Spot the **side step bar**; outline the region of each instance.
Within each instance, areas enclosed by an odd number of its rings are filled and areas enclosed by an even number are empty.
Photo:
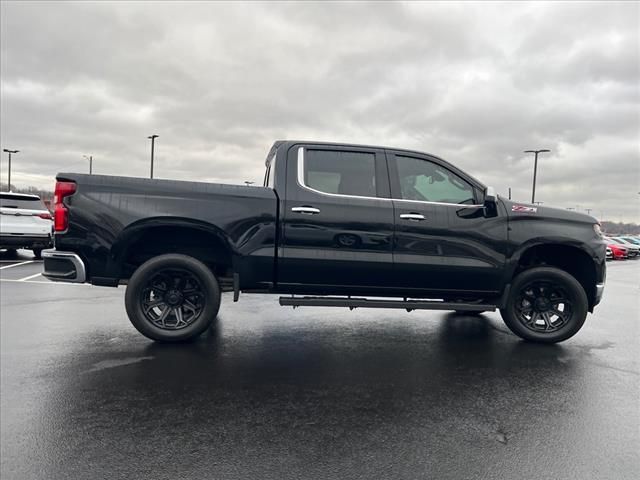
[[[421,309],[430,310],[457,310],[480,311],[495,311],[498,306],[491,304],[468,303],[458,302],[447,302],[432,300],[381,300],[362,298],[322,297],[279,297],[279,304],[282,306],[290,306],[294,307],[307,306],[346,307],[351,309],[358,308],[392,308],[405,309],[408,311]]]

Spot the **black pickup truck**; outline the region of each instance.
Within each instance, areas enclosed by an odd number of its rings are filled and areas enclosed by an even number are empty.
[[[280,305],[454,310],[468,313],[499,310],[506,324],[516,335],[535,342],[560,342],[576,334],[602,297],[605,278],[605,246],[597,219],[575,212],[508,201],[460,169],[433,155],[394,148],[313,142],[277,141],[268,153],[263,187],[258,187],[67,173],[58,173],[55,195],[55,249],[43,251],[45,274],[50,280],[108,286],[127,285],[125,303],[129,319],[141,333],[156,341],[184,341],[202,334],[217,315],[223,291],[233,292],[235,302],[241,293],[280,293]]]

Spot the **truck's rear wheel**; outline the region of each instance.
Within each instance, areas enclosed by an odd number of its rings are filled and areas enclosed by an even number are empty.
[[[147,261],[136,270],[130,279],[126,289],[125,300],[126,311],[134,327],[141,333],[151,339],[163,342],[176,342],[189,340],[198,336],[206,330],[215,318],[219,309],[221,297],[218,282],[209,268],[197,259],[182,254],[168,254],[155,257]]]
[[[555,343],[563,341],[575,335],[581,328],[586,318],[588,307],[587,297],[580,283],[571,275],[559,269],[550,267],[537,267],[525,271],[516,276],[512,284],[506,307],[500,310],[504,321],[511,331],[525,340],[546,343]]]

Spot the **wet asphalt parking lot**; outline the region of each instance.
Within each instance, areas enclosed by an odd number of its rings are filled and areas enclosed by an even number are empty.
[[[65,479],[69,478],[232,479],[406,479],[426,478],[449,479],[631,479],[640,478],[640,261],[610,262],[604,300],[576,337],[556,346],[529,345],[508,332],[497,312],[469,318],[448,313],[278,307],[276,296],[242,296],[237,304],[225,293],[217,325],[195,343],[184,345],[157,345],[138,334],[129,323],[123,307],[124,290],[51,283],[39,275],[43,265],[25,252],[14,258],[0,255],[1,479]]]

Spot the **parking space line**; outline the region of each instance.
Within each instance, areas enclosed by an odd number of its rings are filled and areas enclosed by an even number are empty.
[[[0,267],[0,270],[8,269],[10,268],[28,264],[35,263],[35,261],[31,260],[33,261],[26,261],[10,265],[8,265]]]
[[[0,278],[0,282],[22,283],[33,284],[42,284],[58,286],[60,285],[83,286],[91,287],[92,285],[88,283],[76,283],[64,282],[42,281],[27,280],[13,279],[4,279]]]
[[[17,280],[21,282],[22,282],[30,280],[37,277],[41,275],[41,272],[38,272],[38,273],[19,279]]]

